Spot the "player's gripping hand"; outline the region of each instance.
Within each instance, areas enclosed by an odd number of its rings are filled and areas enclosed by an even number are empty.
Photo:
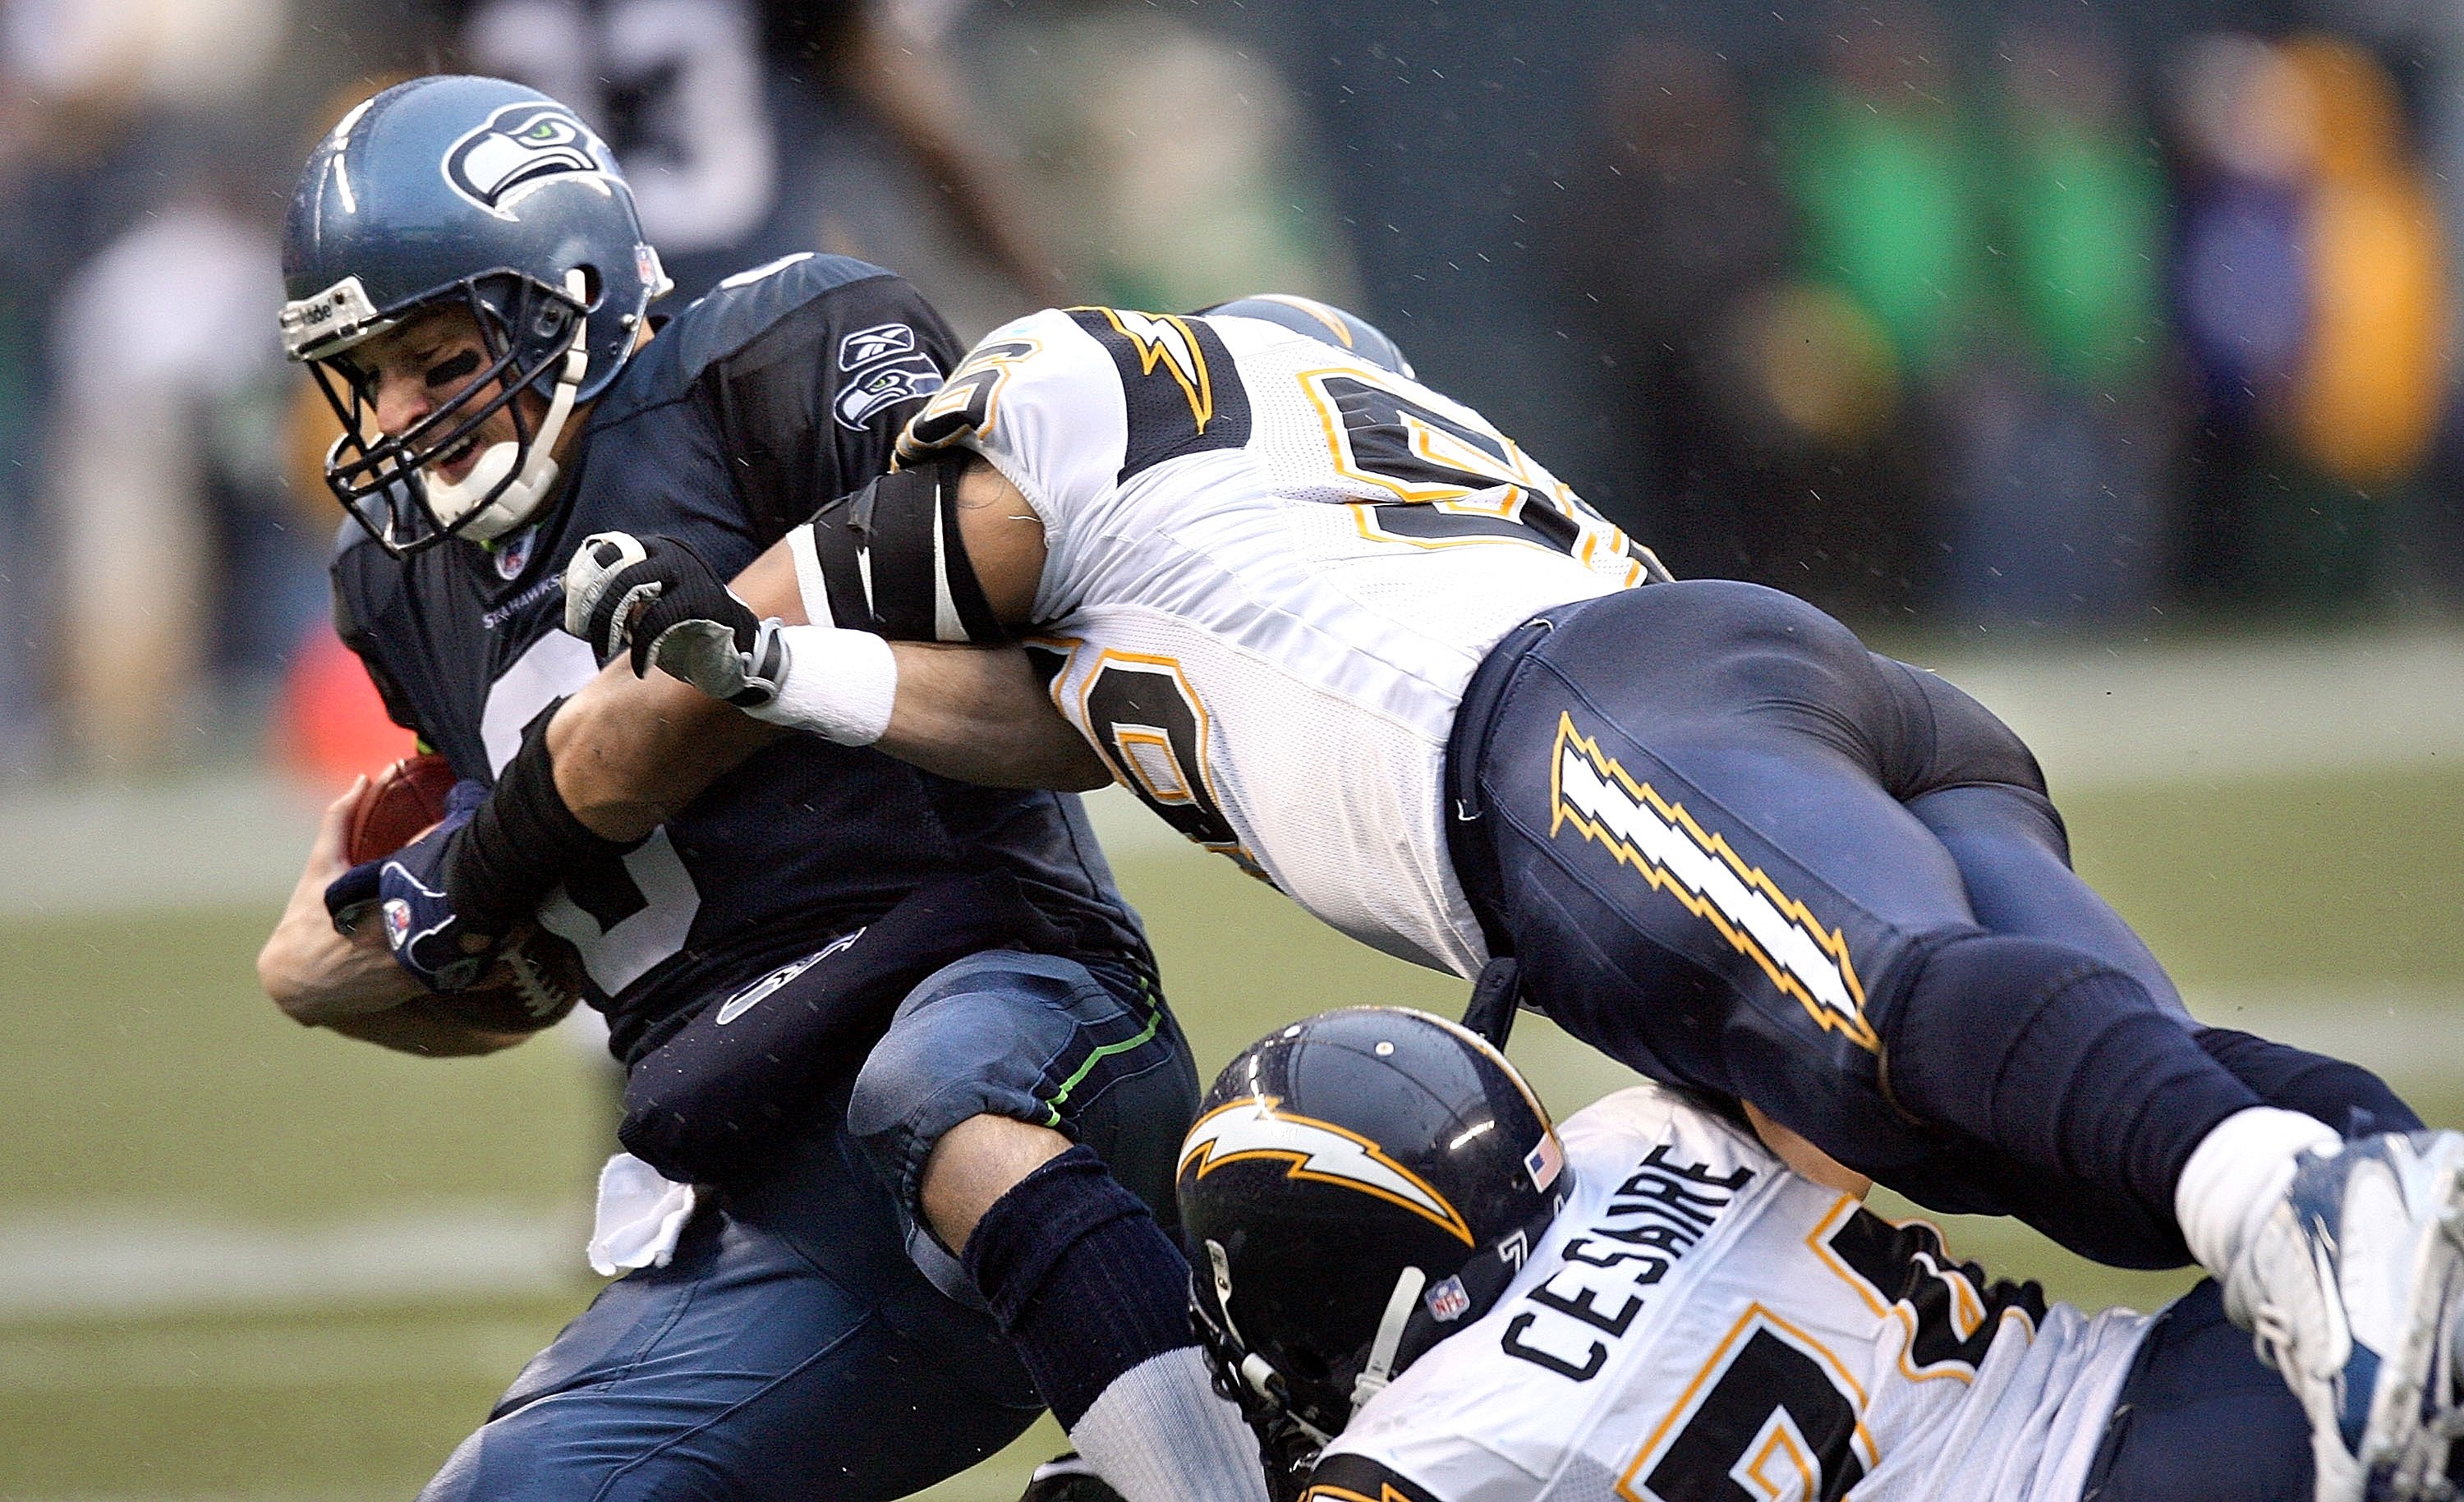
[[[484,784],[467,780],[455,783],[448,798],[446,816],[420,838],[388,855],[350,867],[326,887],[323,900],[338,932],[351,934],[373,914],[382,922],[384,936],[396,963],[431,991],[450,992],[467,989],[486,971],[503,936],[476,932],[454,911],[443,874],[449,843],[468,826],[490,792]]]
[[[588,642],[603,664],[627,652],[636,676],[644,676],[653,664],[711,696],[744,709],[766,705],[777,697],[786,665],[776,620],[760,620],[689,545],[664,537],[638,538],[621,532],[595,533],[577,552],[564,574],[565,630]]]

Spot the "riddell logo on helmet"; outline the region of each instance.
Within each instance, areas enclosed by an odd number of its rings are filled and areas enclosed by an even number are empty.
[[[450,148],[442,163],[443,177],[456,192],[498,218],[513,219],[510,203],[523,186],[556,176],[579,173],[605,181],[599,141],[589,129],[565,107],[549,102],[528,101],[499,107],[479,126],[462,136]]]

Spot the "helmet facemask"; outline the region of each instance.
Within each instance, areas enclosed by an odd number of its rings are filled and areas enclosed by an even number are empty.
[[[531,521],[553,491],[560,470],[552,452],[569,419],[589,363],[583,334],[591,305],[585,272],[576,268],[560,293],[530,277],[499,270],[466,278],[451,289],[342,332],[349,344],[299,352],[343,428],[325,458],[326,482],[345,508],[389,554],[403,557],[457,535],[485,543]],[[479,331],[488,360],[457,392],[398,435],[377,431],[370,378],[351,362],[350,349],[458,294]],[[508,413],[516,437],[489,446],[460,481],[447,481],[430,470],[454,457],[499,410]],[[548,381],[546,412],[534,421],[517,397]]]

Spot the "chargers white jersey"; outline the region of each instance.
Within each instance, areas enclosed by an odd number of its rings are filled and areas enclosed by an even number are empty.
[[[1044,525],[1048,555],[1034,609],[1039,628],[1067,660],[1052,685],[1055,702],[1129,789],[1189,838],[1242,861],[1341,931],[1401,958],[1469,976],[1486,952],[1446,855],[1442,789],[1445,742],[1463,688],[1482,657],[1520,621],[1548,607],[1641,583],[1649,555],[1468,407],[1329,344],[1263,321],[1077,309],[1043,311],[988,335],[907,431],[902,455],[960,444],[984,455],[1023,492]]]
[[[1304,1502],[1696,1502],[1744,1495],[1778,1502],[2075,1502],[2148,1319],[2124,1309],[2090,1317],[1950,1260],[1931,1225],[1888,1223],[1847,1196],[1793,1174],[1749,1135],[1658,1086],[1621,1091],[1573,1116],[1560,1129],[1574,1185],[1567,1205],[1503,1297],[1485,1317],[1437,1345],[1364,1406],[1321,1460]]]

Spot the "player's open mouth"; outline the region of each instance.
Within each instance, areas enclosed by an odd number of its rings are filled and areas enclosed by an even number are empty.
[[[474,434],[462,440],[441,453],[425,468],[450,483],[458,481],[465,477],[475,459],[479,445],[478,437]]]

